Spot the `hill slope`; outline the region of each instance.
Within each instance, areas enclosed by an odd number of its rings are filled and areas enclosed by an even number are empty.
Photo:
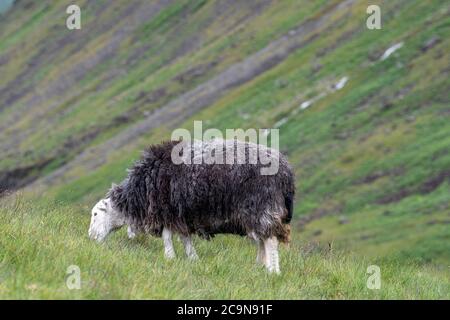
[[[171,131],[178,127],[192,128],[193,120],[203,120],[204,128],[280,128],[280,149],[287,154],[296,172],[298,193],[295,206],[294,237],[312,245],[333,242],[335,249],[351,250],[359,257],[433,264],[447,275],[450,258],[450,165],[449,86],[450,6],[443,1],[400,0],[396,1],[185,1],[134,1],[126,5],[121,1],[79,1],[82,12],[82,30],[70,31],[65,28],[65,2],[20,0],[0,21],[0,193],[25,188],[29,199],[46,207],[53,199],[79,212],[88,210],[95,200],[102,196],[113,181],[118,182],[125,176],[125,171],[146,145],[170,138]],[[366,9],[369,4],[378,4],[382,9],[382,30],[366,29]],[[74,219],[61,211],[61,219]]]
[[[411,264],[406,265],[397,261],[368,260],[346,253],[330,251],[328,247],[311,247],[296,237],[289,249],[282,247],[280,253],[282,274],[278,276],[269,276],[264,268],[255,264],[256,246],[247,239],[229,236],[219,236],[211,242],[193,239],[201,260],[194,262],[184,258],[180,240],[174,242],[178,257],[170,262],[164,258],[161,240],[142,236],[132,240],[128,240],[123,229],[101,245],[86,238],[88,222],[81,207],[54,204],[38,205],[17,198],[0,208],[1,255],[0,274],[0,299],[190,299],[450,299],[450,278],[435,268]],[[366,268],[375,263],[381,267],[381,288],[377,290],[368,289],[369,275]],[[73,278],[78,267],[80,278],[80,289],[69,290],[67,285]]]

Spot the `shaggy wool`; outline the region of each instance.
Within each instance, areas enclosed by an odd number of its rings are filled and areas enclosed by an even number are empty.
[[[150,146],[128,172],[128,176],[118,185],[113,185],[108,194],[115,208],[123,213],[128,224],[138,231],[160,236],[164,227],[185,236],[194,234],[207,239],[221,233],[228,233],[240,235],[248,235],[256,239],[265,239],[275,236],[282,242],[288,242],[290,230],[289,226],[292,216],[295,188],[293,172],[285,156],[273,149],[261,145],[245,142],[226,140],[215,140],[207,143],[196,142],[192,144],[186,142],[172,141]],[[200,149],[214,155],[227,152],[231,148],[241,147],[247,156],[258,151],[270,156],[271,160],[278,161],[278,172],[273,175],[262,175],[260,169],[266,166],[258,159],[257,163],[231,164],[204,163],[196,164],[175,164],[172,160],[172,150],[181,143],[186,147],[184,156],[198,157],[194,150]],[[234,159],[237,160],[238,151],[234,153]]]

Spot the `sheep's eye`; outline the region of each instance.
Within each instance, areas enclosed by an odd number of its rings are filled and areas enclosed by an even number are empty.
[[[95,211],[94,216],[97,216],[97,213]]]

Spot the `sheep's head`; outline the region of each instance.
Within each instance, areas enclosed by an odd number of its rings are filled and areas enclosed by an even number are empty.
[[[110,198],[99,200],[99,202],[92,209],[90,226],[88,231],[90,239],[96,240],[100,242],[104,240],[108,234],[117,229],[123,226],[125,222],[123,215],[117,210],[113,208]]]

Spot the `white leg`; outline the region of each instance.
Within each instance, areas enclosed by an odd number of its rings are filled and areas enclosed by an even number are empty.
[[[276,237],[271,237],[271,238],[264,240],[264,244],[266,256],[265,262],[266,260],[266,267],[270,273],[274,272],[278,274],[280,273],[279,263],[278,248],[278,241]]]
[[[175,258],[175,252],[173,247],[172,238],[172,233],[169,229],[165,228],[163,230],[162,236],[164,243],[164,250],[165,256],[168,260],[169,259]]]
[[[180,235],[180,238],[184,246],[187,257],[192,260],[197,260],[198,258],[198,256],[194,247],[192,243],[192,240],[190,236],[186,236]]]
[[[266,255],[265,254],[264,242],[262,240],[258,239],[256,240],[257,250],[257,255],[256,262],[259,264],[265,264]]]
[[[133,230],[131,226],[128,226],[127,230],[128,238],[131,239],[135,238],[136,237],[136,233]]]

